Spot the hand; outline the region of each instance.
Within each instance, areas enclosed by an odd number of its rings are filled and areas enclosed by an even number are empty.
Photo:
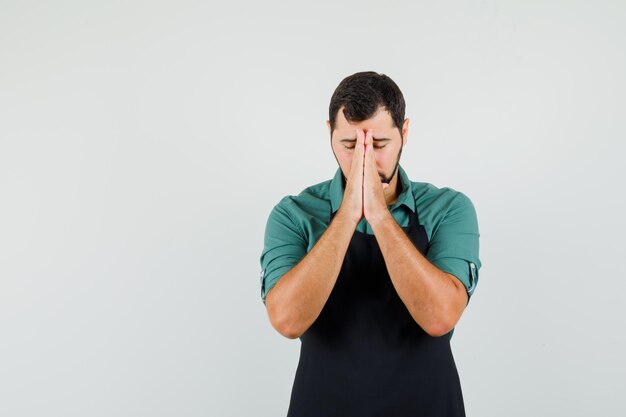
[[[364,171],[363,186],[363,209],[364,215],[370,224],[378,219],[388,211],[384,190],[390,185],[381,182],[376,163],[375,152],[373,145],[373,132],[369,129],[365,137]]]
[[[363,208],[363,180],[364,160],[365,146],[364,148],[365,136],[363,130],[357,128],[356,133],[357,139],[353,153],[353,157],[350,172],[346,180],[346,185],[340,210],[345,213],[357,225],[364,215]]]

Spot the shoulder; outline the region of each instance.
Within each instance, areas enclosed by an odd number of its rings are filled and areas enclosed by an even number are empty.
[[[454,206],[464,206],[473,205],[470,199],[466,194],[451,187],[437,187],[431,183],[423,182],[417,182],[411,181],[412,189],[418,210],[421,207],[426,208],[434,206],[438,209],[447,209]]]
[[[296,195],[287,195],[281,198],[278,202],[272,209],[267,222],[267,227],[273,228],[277,223],[296,231],[304,238],[308,240],[315,236],[317,231],[323,229],[327,224],[331,206],[330,200],[329,185],[331,181],[328,180],[311,185],[305,188]]]
[[[274,210],[290,213],[297,214],[302,211],[308,212],[321,206],[326,206],[330,204],[330,197],[329,188],[331,180],[327,180],[309,186],[300,191],[298,194],[285,196],[274,206]]]
[[[476,223],[476,214],[474,205],[469,196],[462,192],[451,187],[438,187],[432,183],[411,181],[411,184],[416,206],[421,222],[423,222],[432,235],[444,221],[449,222],[457,222],[461,221],[465,222]]]

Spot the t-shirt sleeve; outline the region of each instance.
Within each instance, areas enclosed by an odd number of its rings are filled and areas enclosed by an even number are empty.
[[[431,238],[427,257],[429,261],[442,270],[453,275],[461,281],[465,287],[468,295],[468,304],[478,282],[478,272],[481,266],[481,262],[479,258],[479,232],[476,213],[473,203],[465,194],[458,192],[456,196],[451,200],[450,205],[444,217]]]
[[[264,305],[266,301],[266,295],[276,283],[280,277],[286,273],[302,259],[307,253],[308,242],[306,238],[290,217],[287,206],[288,202],[286,197],[272,209],[267,221],[264,238],[264,247],[260,257],[261,271],[260,277],[261,285],[261,297]]]

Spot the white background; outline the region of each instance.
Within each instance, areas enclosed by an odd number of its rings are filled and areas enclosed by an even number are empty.
[[[624,416],[625,337],[623,333],[625,204],[624,177],[626,86],[626,3],[618,1],[308,2],[113,1],[0,2],[0,416],[280,416],[286,413],[301,341],[286,339],[272,328],[260,297],[259,260],[267,215],[282,197],[331,178],[337,168],[325,126],[331,94],[341,79],[357,71],[372,70],[389,75],[403,90],[411,123],[401,163],[412,179],[461,190],[473,200],[479,219],[481,269],[478,287],[453,336],[452,345],[462,384],[468,416]]]

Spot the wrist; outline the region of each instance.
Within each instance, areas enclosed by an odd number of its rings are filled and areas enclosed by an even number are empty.
[[[373,230],[375,228],[380,224],[384,223],[393,218],[390,211],[386,208],[383,210],[381,210],[375,213],[374,213],[367,219]]]
[[[356,227],[360,221],[362,219],[357,219],[348,212],[341,206],[338,210],[334,218],[337,218],[343,223],[350,225],[352,229],[356,229]]]

